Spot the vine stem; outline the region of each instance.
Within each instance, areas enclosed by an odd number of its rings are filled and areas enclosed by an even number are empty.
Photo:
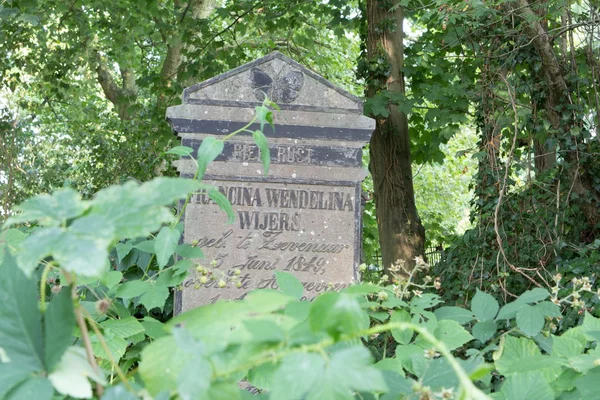
[[[46,264],[43,270],[40,281],[40,311],[43,315],[46,309],[46,284],[48,276],[50,269],[54,266],[51,262]]]
[[[67,281],[71,286],[71,297],[75,304],[74,307],[74,312],[84,345],[88,359],[93,370],[98,374],[100,374],[100,370],[94,355],[91,343],[88,329],[83,316],[81,304],[78,302],[77,289],[74,279],[69,272],[63,270]],[[98,383],[95,390],[100,398],[105,390],[102,385]]]
[[[94,331],[102,347],[106,353],[108,358],[111,363],[112,367],[117,373],[120,379],[129,391],[133,393],[136,393],[132,386],[128,382],[127,378],[121,369],[118,364],[114,359],[112,353],[108,347],[106,342],[95,321],[92,317],[87,310],[83,309],[86,314],[86,317],[90,325]]]

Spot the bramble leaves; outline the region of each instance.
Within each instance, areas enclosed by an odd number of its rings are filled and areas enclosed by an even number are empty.
[[[170,227],[164,226],[160,231],[156,237],[154,250],[155,250],[158,265],[161,270],[168,262],[171,257],[174,253],[177,248],[181,234],[179,230]]]
[[[6,221],[5,226],[9,226],[20,223],[37,221],[41,226],[59,226],[63,224],[68,220],[79,216],[89,207],[89,203],[81,200],[81,196],[75,190],[68,188],[55,191],[51,196],[46,194],[33,197],[27,200],[20,205],[15,207],[15,211],[21,211],[21,213],[11,217]]]
[[[479,321],[486,321],[494,319],[499,309],[499,305],[497,301],[490,294],[477,290],[476,294],[473,298],[471,302],[471,310],[475,316]]]
[[[3,262],[0,266],[0,346],[4,351],[4,356],[15,370],[30,371],[39,371],[44,370],[45,365],[44,361],[42,323],[41,314],[38,309],[36,288],[34,282],[28,279],[16,265],[15,261],[10,254],[6,254]]]

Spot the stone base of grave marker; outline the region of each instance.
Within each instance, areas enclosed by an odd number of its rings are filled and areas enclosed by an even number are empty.
[[[205,259],[197,261],[212,271],[216,279],[201,285],[201,276],[193,272],[183,284],[183,290],[176,293],[175,313],[179,313],[221,299],[239,299],[255,288],[276,288],[275,271],[286,271],[295,275],[304,285],[306,298],[310,299],[321,293],[346,287],[357,279],[361,242],[361,182],[366,175],[361,162],[363,145],[370,139],[375,121],[362,115],[361,101],[277,51],[262,58],[185,90],[182,105],[168,108],[167,116],[173,128],[182,139],[182,145],[197,149],[206,136],[224,136],[242,127],[254,118],[254,107],[260,105],[266,94],[282,108],[274,113],[275,130],[265,127],[270,149],[271,165],[268,176],[264,176],[260,152],[249,134],[239,134],[227,143],[221,155],[208,167],[204,179],[205,183],[215,186],[232,204],[236,217],[234,224],[227,224],[226,214],[202,192],[193,195],[184,215],[184,243],[196,243],[204,251]],[[195,171],[195,163],[188,158],[175,163],[182,177],[192,177]],[[220,280],[227,282],[224,288],[217,287]]]

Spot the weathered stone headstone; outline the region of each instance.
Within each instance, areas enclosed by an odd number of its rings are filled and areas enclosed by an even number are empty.
[[[275,271],[287,271],[297,276],[304,285],[304,295],[310,299],[327,290],[338,290],[356,281],[360,257],[361,235],[361,182],[367,174],[361,164],[362,148],[369,139],[374,127],[374,121],[362,115],[362,104],[360,100],[280,53],[274,52],[262,58],[184,90],[182,105],[171,107],[166,111],[168,119],[184,145],[197,149],[206,136],[222,137],[246,125],[253,118],[256,106],[261,105],[265,93],[282,108],[274,113],[275,130],[265,127],[272,163],[268,176],[264,176],[259,149],[249,134],[239,134],[225,144],[224,152],[207,168],[203,181],[218,188],[230,200],[236,215],[235,223],[227,224],[227,215],[203,193],[194,194],[184,215],[184,243],[197,243],[207,258],[200,263],[213,270],[217,279],[200,286],[200,274],[190,275],[176,295],[176,313],[221,299],[236,299],[257,288],[276,288]],[[196,168],[192,159],[182,159],[175,163],[182,177],[192,177]],[[225,288],[218,288],[220,278],[228,282]],[[235,277],[235,270],[242,272]]]

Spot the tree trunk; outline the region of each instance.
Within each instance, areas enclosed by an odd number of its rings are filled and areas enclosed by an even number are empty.
[[[404,270],[400,272],[406,275],[414,266],[416,256],[423,256],[425,232],[418,215],[415,204],[411,165],[410,143],[407,116],[399,110],[398,105],[390,104],[388,108],[389,112],[387,119],[378,119],[370,144],[370,170],[373,177],[375,202],[383,265],[387,273],[394,264],[404,265]],[[367,20],[368,24],[367,53],[369,61],[384,56],[390,64],[387,79],[379,86],[372,83],[378,81],[376,76],[367,89],[367,97],[372,97],[381,90],[404,93],[404,79],[401,69],[403,65],[403,9],[399,7],[390,11],[390,2],[383,0],[367,0]]]

